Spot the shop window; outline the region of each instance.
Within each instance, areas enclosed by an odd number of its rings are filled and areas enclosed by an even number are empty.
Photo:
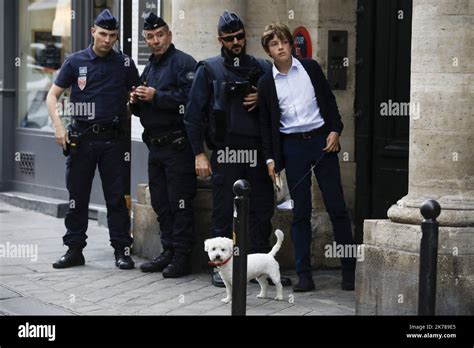
[[[56,77],[61,66],[67,56],[71,51],[71,0],[20,0],[19,5],[19,42],[20,64],[19,68],[18,127],[33,128],[41,130],[52,131],[51,124],[46,105],[46,97],[49,90]],[[64,103],[68,96],[68,92],[65,92],[59,103]]]

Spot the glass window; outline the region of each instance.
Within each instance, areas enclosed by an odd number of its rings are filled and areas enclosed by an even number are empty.
[[[46,96],[57,75],[59,69],[67,56],[71,51],[71,0],[20,0],[19,6],[20,20],[19,36],[20,54],[18,112],[18,126],[23,127],[51,131],[52,129],[46,106]],[[66,91],[60,101],[61,104],[69,97]]]

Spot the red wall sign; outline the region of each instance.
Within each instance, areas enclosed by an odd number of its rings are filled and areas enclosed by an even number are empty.
[[[301,26],[295,29],[293,33],[294,45],[294,49],[293,54],[298,58],[312,58],[312,44],[310,35],[308,31],[305,27]]]

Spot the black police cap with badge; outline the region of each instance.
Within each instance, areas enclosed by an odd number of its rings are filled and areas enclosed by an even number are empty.
[[[98,15],[94,23],[96,25],[104,29],[109,30],[115,30],[119,28],[119,24],[117,20],[108,9],[105,9]]]
[[[232,33],[244,28],[244,24],[243,23],[236,13],[230,11],[226,9],[220,17],[219,19],[218,26],[218,32],[219,34],[224,33]]]
[[[145,16],[144,21],[143,30],[154,30],[161,27],[162,27],[168,24],[162,19],[163,18],[157,16],[152,12],[151,12]]]

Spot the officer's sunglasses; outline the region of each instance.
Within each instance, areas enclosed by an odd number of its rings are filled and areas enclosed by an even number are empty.
[[[234,34],[236,35],[222,36],[220,37],[223,41],[228,42],[233,42],[236,37],[237,40],[241,40],[245,38],[245,32],[241,32],[243,33]]]

